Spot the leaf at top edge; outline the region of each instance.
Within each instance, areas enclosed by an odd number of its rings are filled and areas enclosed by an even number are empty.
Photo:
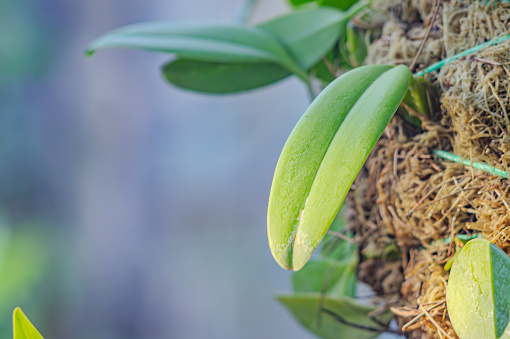
[[[181,59],[177,59],[168,63],[163,67],[162,71],[166,79],[171,83],[179,87],[189,90],[212,94],[223,94],[241,92],[253,89],[274,83],[287,77],[292,74],[288,70],[277,64],[271,63],[256,63],[252,64],[240,63],[220,63]]]
[[[316,1],[314,0],[289,0],[290,4],[294,6],[298,6],[309,3]]]
[[[38,331],[25,315],[19,307],[14,310],[13,315],[13,339],[43,339],[42,335]]]
[[[346,10],[359,1],[360,0],[319,0],[317,1],[320,6],[330,6],[338,8],[342,10]]]
[[[351,185],[369,154],[400,104],[407,90],[412,75],[405,66],[370,65],[361,67],[346,73],[330,84],[313,102],[294,128],[283,149],[276,167],[268,205],[268,240],[273,256],[283,268],[297,270],[304,266],[321,241],[335,217]]]
[[[162,52],[173,53],[182,58],[211,62],[242,63],[274,62],[279,64],[303,78],[307,79],[306,75],[289,55],[283,46],[275,39],[263,31],[254,27],[237,26],[231,25],[178,23],[162,22],[149,22],[125,26],[110,32],[98,38],[89,45],[87,51],[89,55],[93,54],[96,50],[106,48],[130,48]]]
[[[447,307],[450,319],[455,330],[461,339],[473,339],[477,338],[492,339],[510,339],[510,257],[498,247],[484,239],[475,239],[468,242],[456,256],[451,268],[447,291]]]
[[[302,269],[292,274],[292,283],[294,292],[310,292],[323,293],[332,296],[343,296],[354,297],[356,292],[356,285],[357,281],[356,274],[356,262],[339,261],[328,258],[317,258],[319,259],[309,261]]]
[[[328,339],[368,339],[377,337],[381,332],[377,331],[370,331],[354,327],[340,322],[328,314],[322,313],[318,314],[320,306],[329,310],[340,316],[349,323],[360,325],[383,330],[378,323],[370,319],[370,313],[374,311],[375,307],[359,303],[354,299],[346,297],[337,297],[323,296],[318,293],[299,293],[292,295],[280,295],[276,297],[292,314],[300,324],[308,330],[321,338]],[[389,323],[391,316],[390,312],[385,312],[378,320],[385,325]]]
[[[335,43],[344,32],[346,23],[349,17],[345,12],[332,8],[317,8],[313,9],[301,10],[289,13],[262,23],[257,26],[277,38],[286,46],[290,53],[297,61],[300,66],[305,69],[309,69],[313,66],[332,49]]]

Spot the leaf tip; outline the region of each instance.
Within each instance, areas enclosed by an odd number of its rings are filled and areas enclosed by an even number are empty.
[[[20,307],[16,307],[13,312],[13,339],[43,339],[42,335],[38,331],[23,312]]]

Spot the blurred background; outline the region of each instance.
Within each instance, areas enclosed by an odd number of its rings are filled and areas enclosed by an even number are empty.
[[[153,20],[232,22],[242,0],[0,0],[0,338],[11,338],[11,312],[19,305],[47,339],[214,338],[310,338],[271,297],[277,291],[290,291],[289,274],[278,267],[271,256],[266,239],[266,208],[274,167],[287,136],[309,103],[305,88],[293,78],[264,89],[233,96],[206,96],[175,89],[165,83],[158,70],[170,56],[127,50],[102,50],[92,58],[85,58],[84,49],[90,41],[109,30],[130,23]],[[250,20],[255,22],[287,10],[285,0],[261,0]]]

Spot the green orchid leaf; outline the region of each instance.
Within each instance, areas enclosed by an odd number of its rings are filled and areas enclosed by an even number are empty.
[[[323,239],[320,253],[322,257],[328,258],[339,261],[350,262],[354,262],[356,266],[358,262],[358,248],[356,244],[342,238],[335,234],[330,234],[327,232]],[[344,234],[343,235],[348,238],[353,237],[349,232],[347,233],[343,232],[346,222],[344,214],[344,204],[340,209],[332,223],[328,231]]]
[[[13,339],[43,339],[42,335],[41,335],[25,315],[19,307],[14,310],[13,315]]]
[[[106,48],[130,48],[162,52],[173,53],[181,58],[209,62],[232,63],[276,63],[296,74],[306,81],[307,76],[289,55],[283,46],[275,39],[260,29],[254,27],[234,26],[210,24],[191,24],[160,22],[151,22],[130,25],[122,27],[104,35],[91,43],[86,51],[89,55],[93,54],[96,50]]]
[[[422,77],[417,76],[413,76],[409,89],[404,99],[405,103],[418,112],[426,116],[430,116],[430,109],[428,101],[428,97],[425,85],[426,80]]]
[[[317,1],[320,6],[329,6],[336,7],[342,10],[346,10],[359,1],[360,0],[319,0]]]
[[[346,34],[346,47],[348,54],[350,58],[351,64],[357,67],[362,65],[367,55],[367,46],[365,40],[364,35],[351,25],[347,25]]]
[[[277,64],[271,63],[265,63],[243,64],[210,62],[182,59],[177,59],[166,64],[162,70],[165,77],[169,82],[179,87],[186,89],[205,93],[218,94],[235,93],[249,90],[271,84],[287,77],[292,74],[288,70]]]
[[[356,276],[356,270],[357,262],[343,262],[327,258],[318,258],[320,259],[310,261],[299,271],[292,273],[292,283],[294,292],[311,292],[322,293],[333,296],[346,296],[355,297],[357,279]]]
[[[316,1],[314,0],[289,0],[290,4],[297,7],[298,6],[309,3]]]
[[[343,296],[325,296],[318,293],[300,293],[292,295],[283,295],[277,296],[277,299],[289,310],[299,323],[308,330],[321,338],[328,339],[367,339],[377,337],[383,330],[380,324],[372,320],[369,315],[375,310],[375,307],[359,303],[354,299]],[[378,319],[381,324],[388,324],[392,315],[387,312]],[[326,309],[338,317],[336,318],[331,314],[319,311],[321,308]],[[372,330],[363,329],[354,325],[358,325],[371,328]],[[340,322],[339,317],[345,322]]]
[[[321,60],[315,65],[313,67],[311,70],[311,75],[315,77],[321,81],[324,85],[324,87],[336,79],[335,75],[330,68],[333,63],[332,62],[331,63],[329,58],[328,57],[327,61]]]
[[[451,268],[447,291],[447,308],[453,326],[460,339],[473,339],[477,338],[492,339],[510,339],[510,257],[498,247],[484,239],[475,239],[468,242],[457,255]]]
[[[409,89],[405,96],[403,101],[408,107],[400,107],[398,111],[399,115],[409,122],[414,126],[421,127],[422,123],[420,117],[415,114],[409,111],[409,107],[416,112],[425,116],[430,116],[431,112],[431,109],[429,105],[429,100],[425,85],[424,84],[426,80],[420,76],[413,76]]]
[[[332,8],[314,8],[316,9],[302,10],[289,13],[258,25],[258,27],[279,39],[287,48],[292,56],[297,60],[299,65],[305,69],[309,69],[313,66],[332,49],[335,43],[345,31],[346,24],[349,19],[348,13]]]
[[[405,66],[370,65],[361,67],[346,73],[330,84],[314,101],[299,121],[286,142],[277,164],[271,189],[268,207],[268,239],[273,256],[283,268],[297,270],[303,267],[319,244],[333,221],[351,185],[366,159],[400,104],[409,86],[411,73]]]

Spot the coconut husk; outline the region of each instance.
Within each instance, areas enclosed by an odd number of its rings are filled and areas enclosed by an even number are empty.
[[[372,286],[386,306],[396,315],[397,321],[410,338],[458,338],[449,320],[445,299],[448,275],[443,266],[461,244],[454,237],[459,234],[483,236],[510,254],[510,187],[506,179],[441,159],[433,154],[433,150],[438,149],[449,151],[473,161],[480,161],[507,171],[510,169],[510,41],[444,65],[440,71],[426,75],[432,85],[430,89],[440,101],[441,107],[437,114],[423,120],[422,129],[417,129],[398,116],[391,121],[356,180],[348,197],[348,226],[356,235],[361,255],[358,278]],[[510,34],[510,7],[491,2],[453,0],[442,3],[436,18],[432,21],[436,2],[421,0],[376,0],[373,5],[377,12],[370,24],[376,25],[368,51],[367,64],[411,64],[421,44],[428,26],[433,24],[418,60],[417,67],[423,67],[497,37]]]

